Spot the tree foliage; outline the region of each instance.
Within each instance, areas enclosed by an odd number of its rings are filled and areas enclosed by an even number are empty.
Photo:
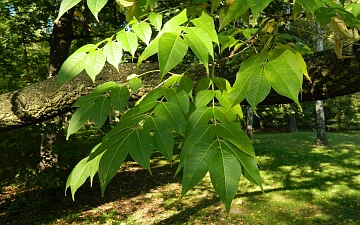
[[[269,93],[271,88],[280,94],[289,98],[299,105],[298,95],[301,90],[304,76],[308,78],[305,62],[301,53],[307,49],[300,39],[287,36],[283,32],[288,20],[299,20],[304,17],[317,20],[324,26],[330,23],[333,16],[340,17],[352,27],[360,28],[357,10],[360,4],[339,5],[330,0],[296,1],[290,3],[286,1],[261,1],[255,0],[209,1],[200,0],[186,1],[178,1],[164,10],[160,7],[167,1],[145,0],[121,0],[117,2],[126,15],[127,26],[101,42],[84,46],[71,55],[63,65],[58,76],[58,87],[84,70],[94,80],[107,62],[117,68],[125,53],[136,59],[139,65],[156,53],[159,64],[159,85],[141,99],[132,107],[126,107],[131,94],[136,93],[142,84],[141,77],[147,74],[134,74],[128,77],[128,82],[124,87],[112,82],[100,85],[91,93],[78,99],[74,105],[77,109],[72,118],[68,130],[68,137],[78,131],[91,117],[98,128],[103,125],[111,109],[116,108],[122,112],[120,121],[91,152],[89,156],[80,161],[69,176],[66,188],[71,188],[72,197],[89,176],[92,181],[97,171],[101,184],[101,191],[103,196],[106,187],[117,171],[128,154],[137,162],[151,173],[150,158],[155,149],[164,155],[171,163],[174,145],[174,134],[182,137],[180,161],[176,173],[183,169],[182,188],[181,197],[199,183],[208,172],[215,190],[228,211],[238,188],[241,175],[263,189],[254,149],[249,139],[242,129],[243,114],[239,103],[246,99],[254,109]],[[182,62],[189,54],[199,63],[193,66],[202,65],[207,71],[202,79],[195,84],[186,70],[181,75],[169,72]],[[216,76],[213,65],[224,61],[231,63],[241,63],[235,83],[231,84],[227,79]],[[96,18],[107,1],[87,0],[87,4]],[[58,18],[81,1],[79,0],[62,0]],[[291,13],[287,14],[282,10],[291,7]],[[298,41],[292,44],[291,39]],[[274,7],[281,10],[274,11]]]

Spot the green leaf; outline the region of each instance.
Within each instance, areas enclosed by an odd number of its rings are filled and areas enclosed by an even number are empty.
[[[185,117],[188,114],[190,106],[190,102],[188,94],[183,90],[179,89],[177,90],[173,89],[169,89],[166,93],[165,96],[168,102],[171,102],[177,105],[181,110]]]
[[[287,97],[291,99],[299,105],[298,95],[300,90],[302,86],[302,71],[296,56],[289,50],[285,50],[280,56],[273,60],[272,60],[265,64],[265,73],[267,78],[269,82],[276,92]]]
[[[201,78],[198,82],[196,88],[195,93],[197,93],[202,90],[207,90],[213,82],[212,81],[210,78]]]
[[[140,106],[156,101],[160,98],[164,96],[165,92],[169,89],[168,88],[162,87],[158,87],[154,89],[153,89],[147,94],[142,98],[138,104]]]
[[[220,17],[220,26],[219,30],[223,29],[226,26],[231,22],[237,19],[249,9],[249,7],[247,3],[247,0],[234,0],[233,2],[227,11],[224,18],[222,20]]]
[[[104,94],[106,92],[110,91],[119,87],[119,84],[115,82],[111,81],[109,82],[108,82],[98,85],[92,92],[92,93],[97,94]]]
[[[129,136],[126,136],[126,137],[120,140],[106,150],[100,159],[98,173],[100,181],[100,184],[102,196],[104,196],[105,189],[107,185],[110,181],[115,175],[119,169],[121,165],[125,159],[130,149],[130,140]]]
[[[346,6],[346,10],[351,12],[355,17],[358,17],[360,14],[360,3],[351,3]]]
[[[297,3],[303,7],[304,9],[312,14],[314,14],[315,10],[319,9],[318,8],[318,6],[316,4],[317,0],[296,0],[296,4]]]
[[[90,103],[82,105],[77,109],[71,118],[68,128],[67,132],[67,136],[66,138],[68,141],[69,136],[74,133],[76,132],[88,121],[92,114],[92,110],[94,106],[95,102],[90,102]]]
[[[73,169],[68,178],[66,184],[65,194],[66,196],[66,192],[69,187],[71,188],[72,199],[74,200],[75,192],[76,194],[77,189],[83,185],[90,174],[89,169],[89,167],[87,163],[88,157],[87,157],[83,159],[73,168]]]
[[[211,57],[214,58],[213,50],[213,46],[211,40],[204,30],[205,29],[194,27],[190,27],[185,30],[188,33],[184,35],[184,39],[187,44],[188,45],[203,64],[207,71],[207,74],[209,74],[208,61],[208,55],[210,54]]]
[[[130,80],[129,81],[129,85],[130,89],[134,92],[137,92],[138,90],[142,85],[142,80],[140,78],[136,77],[135,77]]]
[[[112,129],[109,131],[107,135],[103,138],[103,142],[107,141],[107,140],[116,135],[127,129],[133,128],[135,126],[146,117],[145,116],[144,114],[140,114],[129,118],[125,120],[121,117],[121,119],[119,123]]]
[[[225,91],[216,90],[215,92],[215,96],[217,100],[218,100],[221,105],[227,108],[231,108],[231,103],[229,97],[229,93]]]
[[[120,43],[118,42],[108,42],[104,47],[104,51],[106,55],[107,61],[109,63],[115,67],[118,71],[118,66],[122,58],[122,48]]]
[[[192,132],[194,128],[200,125],[207,124],[212,117],[213,116],[212,109],[213,108],[205,107],[197,107],[195,111],[189,116],[186,126],[185,132],[188,136]]]
[[[183,197],[187,192],[201,181],[208,171],[210,163],[214,155],[218,149],[218,144],[216,140],[211,142],[202,142],[195,145],[193,150],[189,152],[189,154],[184,163],[184,168],[182,182],[182,190],[181,197]]]
[[[246,93],[246,86],[242,86],[244,87],[238,87],[233,89],[228,96],[229,100],[231,103],[231,107],[237,105],[235,104],[239,104],[245,99]]]
[[[183,136],[184,136],[186,122],[183,114],[177,105],[171,102],[161,102],[155,107],[154,112],[156,116],[165,119],[171,127],[173,129],[177,132]]]
[[[279,43],[277,43],[277,48],[281,49],[282,51],[286,50],[290,50],[293,54],[295,54],[297,58],[302,71],[302,72],[306,78],[310,81],[311,81],[311,79],[308,74],[307,70],[307,66],[305,61],[300,52],[291,47],[290,46]]]
[[[130,136],[130,148],[129,153],[132,158],[140,165],[148,170],[151,175],[150,161],[150,157],[153,151],[154,145],[153,138],[148,131],[147,131],[143,129],[136,129]]]
[[[137,115],[144,113],[154,108],[158,103],[158,101],[150,101],[145,103],[137,105],[131,108],[130,110],[126,111],[126,113],[121,116],[120,120],[126,120]]]
[[[252,101],[251,97],[259,95],[257,99],[262,101],[264,99],[260,99],[266,94],[267,96],[267,89],[261,90],[256,89],[256,84],[255,82],[260,79],[263,74],[262,66],[265,61],[267,56],[266,53],[259,53],[261,54],[256,54],[250,57],[243,62],[236,76],[236,80],[234,86],[235,89],[230,93],[229,97],[232,101],[232,106],[241,102],[246,96],[248,92],[249,88],[249,83],[251,79],[252,85],[249,96]],[[262,79],[262,85],[266,85]]]
[[[216,119],[222,123],[226,123],[233,122],[237,119],[236,115],[233,110],[227,107],[215,107],[214,110],[214,115]]]
[[[84,59],[88,56],[86,52],[78,52],[80,53],[75,53],[68,57],[64,63],[62,65],[58,74],[57,79],[58,86],[59,88],[62,84],[71,79],[77,75],[82,71],[85,69],[85,64]]]
[[[234,145],[245,153],[252,157],[256,158],[253,146],[250,139],[249,138],[241,128],[239,123],[235,122],[232,123],[220,123],[216,124],[216,133],[221,137],[229,141]]]
[[[136,34],[132,32],[128,32],[122,31],[118,33],[116,37],[117,40],[121,45],[124,50],[127,51],[134,57],[136,51],[138,46],[138,40]]]
[[[251,182],[259,186],[263,190],[261,178],[259,172],[258,167],[254,159],[250,156],[244,153],[237,148],[232,144],[229,142],[225,140],[221,140],[221,146],[227,145],[226,149],[231,151],[232,154],[237,158],[241,165],[242,171],[241,169],[243,176]]]
[[[60,17],[70,9],[80,2],[82,0],[63,0],[61,3],[58,16],[55,21],[55,22],[60,19]]]
[[[225,78],[221,77],[214,77],[210,79],[216,84],[214,85],[220,90],[231,90],[231,85]]]
[[[182,61],[187,52],[188,47],[183,39],[178,34],[174,33],[164,33],[159,39],[161,46],[159,44],[158,55],[160,71],[160,78],[162,79],[165,75],[168,72]]]
[[[106,61],[106,55],[103,50],[98,50],[91,52],[88,57],[85,69],[87,73],[93,81],[93,82],[95,81],[95,77],[100,73],[104,66]]]
[[[232,200],[233,200],[237,192],[241,174],[241,166],[239,162],[236,157],[232,154],[230,149],[228,150],[227,146],[222,142],[220,142],[221,149],[215,154],[211,162],[209,171],[210,175],[211,181],[215,190],[219,196],[222,201],[224,202],[227,212],[229,212]]]
[[[201,28],[206,32],[202,34],[204,34],[207,33],[210,39],[211,40],[216,43],[219,44],[219,42],[217,32],[216,32],[213,18],[203,11],[200,17],[192,20],[191,21],[196,27]],[[213,58],[213,55],[212,56]]]
[[[174,74],[170,76],[164,81],[163,86],[164,87],[168,87],[166,88],[172,87],[176,84],[179,83],[182,77],[182,75]]]
[[[247,90],[247,88],[250,77],[256,75],[258,71],[263,65],[266,60],[267,56],[266,52],[261,52],[263,53],[253,55],[241,63],[240,69],[236,75],[236,80],[233,86],[235,88],[239,88]]]
[[[337,11],[338,10],[334,8],[322,7],[318,9],[317,9],[315,13],[316,15],[316,20],[320,23],[321,27],[323,27],[328,24],[330,23],[332,17],[336,15]]]
[[[259,11],[260,12],[266,8],[269,4],[269,3],[273,1],[274,0],[247,0],[248,4],[251,9],[255,22],[256,21],[259,15]]]
[[[134,17],[137,19],[138,19],[143,15],[148,12],[149,8],[149,4],[148,0],[134,0],[132,5],[128,7],[125,13],[126,13],[126,19],[128,22],[131,21]]]
[[[170,127],[164,119],[153,117],[149,117],[144,124],[144,129],[149,130],[154,129],[154,133],[153,137],[154,141],[154,147],[162,154],[167,158],[170,163],[172,158],[173,153],[174,143],[174,137]]]
[[[194,148],[194,146],[200,143],[205,142],[211,142],[215,134],[215,126],[210,124],[201,124],[203,125],[196,126],[193,130],[187,137],[184,143],[184,145],[181,152],[180,159],[175,175],[183,168],[185,160],[186,160],[189,154]]]
[[[88,52],[96,50],[98,46],[93,44],[87,44],[83,46],[76,50],[73,54],[75,54],[83,52]]]
[[[187,11],[185,8],[182,12],[177,15],[173,17],[168,21],[165,23],[162,29],[160,34],[159,35],[166,32],[174,32],[176,28],[177,29],[179,25],[181,25],[187,21],[188,21],[187,15]]]
[[[150,43],[141,54],[138,59],[137,67],[138,66],[143,62],[141,61],[143,61],[153,55],[157,53],[159,48],[159,38],[155,38],[155,39],[150,42]]]
[[[73,105],[73,107],[80,107],[80,106],[95,102],[96,101],[99,99],[104,97],[104,94],[102,93],[92,93],[82,96],[76,100],[76,101]]]
[[[259,103],[263,101],[270,92],[271,88],[271,86],[267,79],[263,68],[259,68],[255,70],[252,76],[251,77],[250,76],[248,89],[246,93],[246,98],[249,103],[253,109],[256,109],[256,107]]]
[[[111,92],[110,97],[111,104],[122,113],[130,97],[130,94],[129,89],[123,86],[118,86],[118,88],[114,88]]]
[[[134,32],[139,38],[140,39],[148,46],[151,38],[152,32],[151,28],[149,24],[145,22],[141,22],[133,25],[132,28]]]
[[[196,108],[197,107],[206,106],[210,101],[214,99],[215,95],[215,93],[211,90],[200,90],[195,97]]]
[[[103,141],[97,149],[90,154],[88,161],[89,162],[93,160],[97,157],[102,154],[108,149],[115,145],[116,144],[121,140],[128,137],[133,131],[134,133],[134,129],[128,129],[121,132],[117,133],[109,138],[105,139],[104,137],[103,140]]]
[[[181,76],[181,78],[179,84],[179,89],[184,90],[191,98],[192,96],[192,89],[194,88],[194,84],[191,78],[190,78],[186,76]]]
[[[236,106],[232,107],[232,111],[243,121],[244,121],[244,117],[241,106],[240,107],[240,103],[239,105],[234,105]]]
[[[97,20],[98,21],[99,21],[98,16],[98,14],[100,11],[106,4],[108,0],[87,0],[87,4],[90,10]]]
[[[98,171],[99,162],[102,156],[102,153],[101,153],[94,158],[90,160],[90,157],[88,157],[88,165],[90,181],[90,185],[92,188],[93,183],[93,179],[95,175]],[[97,149],[101,144],[102,143],[98,143],[92,150],[91,153],[95,152]]]
[[[95,123],[95,124],[98,128],[102,127],[106,120],[111,110],[111,103],[109,99],[105,97],[103,99],[97,100],[93,107],[92,112],[92,117]]]
[[[162,24],[162,14],[156,14],[152,12],[151,12],[148,17],[150,21],[150,22],[155,28],[156,29],[159,31],[160,31]]]
[[[211,13],[212,13],[217,9],[221,2],[221,0],[212,0],[211,3]]]

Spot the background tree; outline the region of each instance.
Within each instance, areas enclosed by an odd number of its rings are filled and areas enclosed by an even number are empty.
[[[134,65],[121,65],[120,85],[112,82],[104,83],[92,90],[91,94],[79,98],[74,105],[78,107],[69,125],[68,137],[77,131],[91,116],[98,127],[103,125],[112,107],[117,108],[122,114],[119,124],[96,146],[88,157],[79,162],[68,179],[67,187],[71,187],[73,196],[79,186],[85,181],[88,176],[92,179],[97,171],[102,182],[101,188],[103,194],[107,184],[115,173],[128,153],[137,162],[150,171],[149,159],[154,147],[171,161],[173,144],[172,131],[183,137],[184,142],[178,172],[184,167],[183,186],[183,195],[200,181],[209,170],[214,187],[228,210],[236,191],[240,174],[261,187],[261,182],[257,169],[255,155],[249,139],[243,135],[239,122],[242,118],[242,111],[238,104],[246,98],[254,110],[259,103],[288,101],[292,100],[299,104],[298,95],[302,85],[302,76],[308,74],[302,56],[296,51],[304,51],[307,47],[299,43],[281,42],[283,22],[290,15],[284,15],[278,9],[285,4],[281,1],[268,1],[263,4],[258,4],[254,1],[239,1],[212,1],[210,6],[207,1],[184,1],[173,3],[177,6],[167,8],[168,18],[156,13],[165,1],[120,1],[120,6],[126,8],[127,26],[101,42],[84,46],[67,59],[59,72],[58,85],[63,84],[85,69],[91,80],[101,82],[109,81],[98,75],[106,61],[117,69],[121,60],[135,58],[139,64],[156,54],[160,71],[150,69],[157,65],[143,65],[139,70],[133,69]],[[57,90],[53,106],[65,101],[58,111],[50,110],[35,118],[28,110],[24,117],[21,106],[27,104],[26,98],[34,96],[24,94],[34,90],[37,96],[52,101],[48,94],[57,89],[51,78],[41,84],[45,91],[40,91],[34,86],[24,90],[6,95],[4,99],[12,99],[10,111],[5,104],[4,112],[11,112],[13,124],[22,125],[63,113],[83,93],[90,92],[81,90],[79,84],[86,88],[91,82],[84,83],[80,75]],[[357,15],[349,13],[330,1],[315,1],[313,8],[301,1],[296,1],[293,13],[296,20],[306,13],[310,16],[315,15],[325,26],[333,16],[340,16],[351,26],[358,26]],[[340,93],[341,86],[338,82],[325,91],[321,88],[311,88],[313,84],[307,83],[304,88],[303,99],[324,98],[330,96],[327,91],[336,90],[332,93]],[[334,56],[323,53],[316,55],[320,60],[308,63],[308,70],[323,77],[323,73],[319,72],[320,64],[329,65],[329,71],[335,70],[329,62],[334,62]],[[195,66],[191,70],[181,67],[176,70],[171,70],[188,56],[191,60],[195,58],[203,69],[193,73]],[[87,1],[90,10],[96,17],[106,2]],[[60,10],[60,16],[81,1],[63,1]],[[148,94],[133,107],[125,110],[129,98],[134,99],[142,96],[144,92]],[[277,98],[265,99],[271,88],[288,98]],[[149,72],[157,73],[164,82],[160,84],[152,77],[144,79]],[[226,70],[238,72],[235,82],[230,76],[220,77]],[[350,58],[343,66],[352,65],[349,69],[357,67]],[[224,66],[228,62],[241,65],[240,67]],[[323,84],[328,82],[314,82],[314,86]],[[225,16],[214,20],[216,14]],[[3,113],[5,122],[9,114]],[[72,91],[75,86],[81,92]],[[143,44],[138,48],[138,39]],[[195,80],[198,86],[193,87]],[[192,53],[187,54],[190,47]],[[142,82],[144,87],[140,89]]]
[[[328,145],[328,143],[326,137],[325,115],[324,111],[323,100],[317,100],[315,105],[316,113],[317,133],[317,145],[324,145],[324,146]],[[320,25],[317,21],[316,26],[317,30],[316,43],[316,50],[319,51],[323,51],[323,31],[320,27]]]

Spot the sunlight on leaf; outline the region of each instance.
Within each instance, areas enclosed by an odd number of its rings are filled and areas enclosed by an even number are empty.
[[[187,52],[188,47],[184,40],[178,34],[174,33],[164,33],[159,39],[161,46],[159,44],[158,54],[160,71],[160,78],[162,79],[165,75],[167,73],[173,68],[180,63],[186,54]]]

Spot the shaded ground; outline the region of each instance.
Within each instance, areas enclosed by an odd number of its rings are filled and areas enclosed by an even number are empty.
[[[3,188],[0,199],[0,224],[185,224],[324,224],[360,224],[360,137],[359,133],[347,134],[328,133],[328,138],[331,146],[327,148],[319,148],[313,145],[317,139],[315,133],[299,132],[291,134],[256,134],[254,144],[260,162],[265,194],[249,182],[241,179],[238,194],[234,200],[230,214],[226,214],[222,205],[211,187],[208,177],[199,185],[181,200],[179,200],[181,175],[173,176],[176,165],[171,166],[164,162],[163,158],[155,156],[152,164],[153,176],[133,162],[127,162],[109,184],[103,198],[100,195],[100,190],[97,179],[92,189],[86,183],[75,195],[76,201],[72,202],[70,196],[63,198],[63,188],[45,192],[38,190],[23,192],[17,189]]]

